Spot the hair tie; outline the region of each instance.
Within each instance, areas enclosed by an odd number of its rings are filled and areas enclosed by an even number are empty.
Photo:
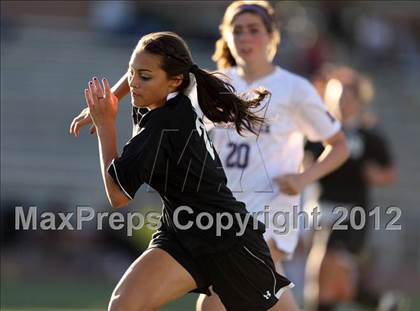
[[[268,29],[270,29],[271,28],[272,20],[268,11],[266,8],[258,4],[243,4],[236,8],[236,9],[232,14],[232,19],[235,17],[239,14],[244,12],[249,11],[256,13],[261,16],[266,24]]]
[[[189,70],[189,72],[192,72],[190,73],[196,74],[198,72],[199,68],[196,64],[192,64]]]

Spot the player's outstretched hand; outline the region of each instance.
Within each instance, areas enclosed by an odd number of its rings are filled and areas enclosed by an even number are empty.
[[[102,87],[101,85],[95,76],[90,82],[89,80],[88,88],[84,90],[85,99],[89,109],[91,119],[96,128],[103,126],[107,126],[115,124],[116,117],[118,108],[118,99],[111,91],[110,85],[106,79],[102,79]]]
[[[79,115],[74,118],[71,123],[70,127],[69,132],[77,138],[80,134],[80,130],[83,126],[92,124],[92,120],[90,116],[90,112],[88,107],[80,111]],[[92,125],[89,130],[91,134],[93,134],[97,131],[94,125]]]

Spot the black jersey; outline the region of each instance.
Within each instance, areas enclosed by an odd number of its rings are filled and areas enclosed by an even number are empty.
[[[387,143],[378,132],[370,129],[350,129],[342,128],[346,136],[350,150],[350,157],[342,166],[320,180],[322,189],[321,200],[340,203],[347,203],[363,207],[368,209],[369,197],[369,186],[364,173],[364,168],[367,163],[371,162],[384,167],[392,165],[392,158]],[[308,143],[305,148],[310,151],[316,156],[320,155],[324,149],[321,144],[313,143]]]
[[[244,219],[247,213],[244,203],[237,201],[226,186],[227,180],[220,160],[205,130],[203,122],[197,115],[188,97],[180,93],[171,99],[163,106],[143,114],[134,107],[133,118],[134,125],[133,136],[126,144],[120,157],[114,160],[107,171],[128,197],[133,198],[136,192],[143,183],[147,183],[160,194],[164,205],[161,220],[162,226],[161,230],[165,230],[175,235],[183,246],[194,255],[220,251],[232,247],[238,240],[236,234],[239,230],[237,218]],[[233,227],[223,230],[217,235],[215,221],[212,225],[207,222],[208,216],[201,218],[202,224],[210,226],[205,231],[197,226],[197,215],[202,212],[209,213],[216,222],[216,214],[227,213],[233,215]],[[181,228],[174,221],[175,214],[182,227],[192,225],[189,229]],[[185,209],[176,214],[177,208],[182,206],[189,207],[192,211]],[[263,232],[263,226],[259,222],[259,229]],[[223,218],[226,224],[229,219]]]

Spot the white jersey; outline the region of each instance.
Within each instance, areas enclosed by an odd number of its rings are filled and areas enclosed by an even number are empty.
[[[273,178],[286,174],[298,172],[304,153],[304,136],[313,141],[322,141],[329,138],[339,131],[340,125],[327,111],[325,105],[312,85],[306,79],[278,67],[270,74],[250,84],[243,80],[237,73],[237,68],[233,67],[223,72],[230,78],[229,82],[233,85],[238,93],[249,93],[253,88],[264,87],[272,93],[271,98],[264,108],[257,113],[261,116],[265,116],[268,125],[262,127],[258,136],[251,133],[245,133],[245,137],[239,135],[234,128],[214,127],[212,139],[221,160],[228,179],[228,186],[238,200],[244,202],[251,213],[265,210],[269,207],[270,213],[277,210],[292,212],[294,206],[299,205],[299,196],[289,196],[280,192],[278,187]],[[292,244],[286,251],[292,253],[297,241],[297,233]]]

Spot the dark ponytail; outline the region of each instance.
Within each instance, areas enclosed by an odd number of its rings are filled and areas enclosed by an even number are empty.
[[[261,103],[270,93],[264,89],[259,89],[254,91],[257,96],[252,99],[236,96],[234,87],[227,82],[219,78],[217,75],[222,75],[215,72],[208,72],[200,68],[193,64],[191,54],[188,47],[183,39],[175,33],[169,32],[160,32],[156,33],[152,33],[142,37],[134,52],[143,50],[161,57],[161,67],[166,73],[168,77],[172,77],[182,75],[183,81],[177,90],[183,92],[188,86],[190,82],[189,72],[194,73],[197,84],[197,93],[199,106],[206,117],[211,121],[217,123],[233,123],[238,133],[242,133],[244,129],[252,132],[258,134],[260,126],[264,124],[264,118],[256,115],[251,109],[257,108]]]
[[[264,118],[256,115],[251,109],[257,108],[261,103],[270,93],[266,90],[261,88],[254,91],[257,96],[252,99],[248,99],[243,96],[241,98],[235,93],[234,86],[216,76],[221,73],[213,72],[208,72],[202,69],[199,69],[194,72],[197,83],[197,93],[199,105],[205,116],[210,120],[216,123],[233,123],[238,133],[241,134],[243,130],[247,130],[257,135],[260,128],[264,123]]]

